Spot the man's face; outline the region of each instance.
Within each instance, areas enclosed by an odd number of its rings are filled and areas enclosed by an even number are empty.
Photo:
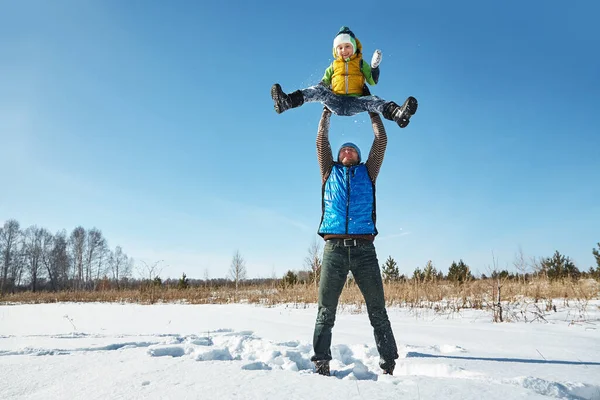
[[[340,56],[344,59],[346,59],[352,56],[353,54],[353,47],[351,43],[342,43],[338,45],[336,49],[338,56]]]
[[[344,147],[340,150],[339,154],[338,159],[344,166],[350,166],[358,164],[359,160],[357,151],[352,147]]]

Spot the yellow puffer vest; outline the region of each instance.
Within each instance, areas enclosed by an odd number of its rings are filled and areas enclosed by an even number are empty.
[[[365,78],[360,68],[362,59],[362,46],[359,40],[355,38],[357,47],[355,54],[350,57],[347,61],[337,56],[336,49],[333,49],[333,54],[335,59],[332,64],[333,68],[333,72],[331,80],[331,89],[335,94],[344,95],[362,95],[365,82]]]

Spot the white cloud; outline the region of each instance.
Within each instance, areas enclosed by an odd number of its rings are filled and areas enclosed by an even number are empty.
[[[382,236],[378,235],[377,240],[380,241],[388,240],[400,237],[406,236],[411,234],[412,233],[407,231],[405,232],[393,233],[388,235]]]

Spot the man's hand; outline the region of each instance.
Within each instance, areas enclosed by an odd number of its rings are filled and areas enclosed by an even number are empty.
[[[378,49],[374,51],[371,62],[371,68],[373,69],[378,67],[381,62],[382,58],[382,54],[380,50]]]

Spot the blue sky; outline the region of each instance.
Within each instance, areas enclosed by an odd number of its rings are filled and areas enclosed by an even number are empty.
[[[445,273],[452,261],[462,259],[476,272],[487,272],[494,263],[509,270],[520,247],[527,258],[549,256],[556,250],[572,258],[583,271],[595,264],[591,251],[600,240],[599,138],[596,118],[600,104],[600,31],[596,19],[600,9],[598,2],[518,1],[439,1],[370,3],[345,1],[346,11],[331,2],[222,2],[114,0],[98,1],[60,0],[52,2],[23,0],[19,2],[0,1],[0,222],[13,217],[24,227],[35,224],[54,231],[80,226],[101,229],[112,248],[119,244],[131,257],[151,263],[163,260],[162,276],[225,277],[236,249],[246,259],[249,277],[268,277],[303,268],[308,248],[315,239],[320,217],[320,180],[314,141],[322,106],[312,103],[277,116],[268,89],[278,81],[287,92],[317,83],[331,60],[332,39],[343,24],[349,26],[361,41],[368,61],[375,48],[383,50],[380,84],[370,89],[378,96],[401,103],[409,94],[419,98],[420,109],[406,129],[385,120],[390,143],[377,185],[378,229],[376,244],[381,264],[391,255],[406,274],[430,260]],[[352,140],[367,154],[373,137],[367,113],[351,117],[332,117],[330,136],[333,148]]]

